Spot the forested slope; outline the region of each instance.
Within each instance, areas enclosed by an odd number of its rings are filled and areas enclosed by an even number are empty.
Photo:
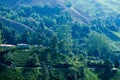
[[[14,47],[4,47],[0,46],[0,79],[5,80],[29,80],[27,79],[36,80],[118,80],[120,72],[119,68],[120,54],[119,55],[120,49],[120,25],[119,20],[120,22],[119,7],[119,0],[106,0],[110,3],[102,0],[75,0],[77,1],[71,0],[16,0],[8,1],[4,0],[0,0],[0,44],[12,44]],[[20,47],[19,48],[19,44],[24,46]]]

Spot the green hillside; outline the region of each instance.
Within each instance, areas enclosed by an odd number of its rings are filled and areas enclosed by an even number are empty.
[[[119,13],[120,13],[119,7],[120,2],[117,0],[75,0],[77,1],[71,0],[11,0],[13,1],[0,0],[0,80],[119,80],[120,76],[120,70],[119,66],[120,58],[120,17]]]

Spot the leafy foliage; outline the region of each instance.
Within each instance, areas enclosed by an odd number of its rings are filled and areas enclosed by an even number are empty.
[[[119,73],[120,75],[119,66],[119,61],[115,61],[115,64],[113,65],[114,58],[117,57],[119,60],[119,54],[112,54],[112,50],[120,48],[119,44],[114,42],[119,42],[120,38],[119,33],[119,14],[114,14],[115,17],[111,16],[112,12],[109,14],[103,14],[101,10],[96,13],[96,9],[89,11],[89,5],[86,6],[86,9],[83,8],[83,4],[79,3],[73,3],[73,0],[64,1],[66,5],[60,4],[64,2],[59,1],[60,5],[56,3],[56,8],[51,4],[51,0],[48,0],[50,4],[42,4],[42,3],[46,2],[41,0],[41,4],[35,5],[27,5],[28,3],[32,4],[33,0],[26,1],[24,0],[13,0],[13,2],[3,0],[3,3],[0,3],[0,44],[4,43],[9,44],[13,44],[16,46],[13,48],[6,48],[2,50],[0,49],[0,62],[0,79],[3,80],[41,80],[100,80],[98,79],[107,80],[115,80],[119,79]],[[17,43],[24,43],[29,45],[29,48],[25,48],[19,49]],[[76,4],[81,4],[80,8],[84,11],[88,11],[89,15],[83,12],[74,5]],[[90,4],[92,9],[95,5]],[[16,4],[15,7],[11,5]],[[76,21],[80,19],[82,21]],[[107,58],[112,60],[106,60]],[[93,1],[92,3],[97,4]],[[53,0],[56,2],[58,0]],[[80,1],[83,2],[83,0]],[[104,3],[104,1],[101,2]],[[103,8],[103,6],[100,7]],[[100,4],[99,0],[98,1]],[[90,1],[86,2],[87,3]]]

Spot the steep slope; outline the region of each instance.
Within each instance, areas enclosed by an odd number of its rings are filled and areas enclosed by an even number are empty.
[[[1,16],[0,15],[0,20],[3,24],[4,23],[5,26],[11,27],[17,30],[18,32],[23,33],[27,30],[28,31],[32,32],[33,33],[37,33],[35,31],[28,26],[25,25],[21,23],[17,22],[13,20],[7,19]]]
[[[119,6],[120,8],[119,3],[119,1],[115,0],[85,0],[87,1],[81,0],[77,0],[72,4],[76,7],[79,7],[80,8],[84,11],[90,14],[92,18],[98,17],[97,14],[106,16],[107,14],[109,16],[110,14],[114,15],[112,14],[119,14],[120,12]]]
[[[69,12],[74,20],[77,21],[78,21],[87,25],[91,24],[90,23],[89,15],[85,13],[83,13],[85,12],[76,7],[70,7],[72,8],[68,7],[67,8],[67,3],[68,5],[69,1],[68,2],[64,0],[53,0],[55,1],[51,0],[33,0],[27,1],[23,0],[19,0],[17,1],[13,1],[13,3],[10,3],[6,1],[0,1],[0,2],[4,2],[4,3],[9,4],[7,5],[14,9],[16,9],[20,7],[18,6],[25,5],[37,5],[41,4],[44,5],[48,5],[52,7],[60,6],[60,7],[64,9],[64,11]]]
[[[76,21],[80,21],[85,24],[90,25],[90,20],[88,15],[81,11],[76,9],[77,8],[72,7],[67,11],[74,17],[72,18]]]
[[[94,15],[97,13],[101,12],[104,13],[102,12],[106,13],[110,13],[108,14],[113,13],[117,13],[115,14],[120,13],[120,8],[119,10],[120,4],[119,6],[120,2],[117,0],[105,0],[107,1],[101,0],[85,0],[87,1],[81,0],[75,0],[77,1],[71,0],[72,1],[68,0],[53,0],[55,1],[51,0],[26,0],[28,1],[24,0],[14,0],[9,2],[9,1],[4,0],[0,0],[0,2],[5,3],[9,6],[14,6],[15,8],[15,5],[21,5],[25,4],[29,5],[33,4],[31,5],[40,4],[46,5],[48,4],[53,7],[56,6],[60,5],[61,6],[65,8],[67,7],[65,6],[69,3],[70,4],[72,4],[72,6],[77,8],[83,10],[83,12],[88,13],[93,16]]]

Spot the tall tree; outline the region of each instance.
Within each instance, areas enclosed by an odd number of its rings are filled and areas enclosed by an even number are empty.
[[[119,62],[118,60],[115,60],[114,66],[116,67],[114,68],[119,68],[120,63]]]
[[[2,43],[2,34],[0,29],[0,43],[1,45]],[[0,21],[0,28],[4,27],[3,26],[3,25]]]
[[[2,39],[1,30],[0,33],[0,44],[2,44]]]
[[[59,27],[57,31],[58,40],[59,42],[58,43],[59,51],[65,54],[69,54],[68,53],[72,52],[72,41],[71,30],[71,26],[69,25],[63,25],[59,26]]]
[[[3,42],[4,41],[2,37],[3,37],[2,34],[1,29],[3,26],[3,25],[0,21],[0,53],[2,50],[1,45]]]
[[[25,31],[21,36],[21,42],[24,43],[29,43],[30,38],[30,34],[29,31]]]
[[[32,61],[32,64],[35,66],[40,66],[40,62],[37,54],[35,53],[34,53]]]
[[[107,42],[107,38],[102,34],[100,34],[96,32],[92,32],[89,36],[89,38],[87,42],[88,49],[87,47],[88,51],[87,49],[88,53],[89,54],[87,55],[92,56],[98,57],[98,56],[105,59],[106,58],[108,58],[111,52],[111,47],[108,41]]]
[[[112,62],[108,59],[106,61],[105,59],[104,65],[107,71],[109,71],[112,67],[113,69],[113,65]]]
[[[48,67],[44,64],[43,63],[44,67],[44,80],[49,80],[50,76],[49,78],[49,72]]]
[[[55,52],[53,53],[57,52],[58,48],[58,45],[57,36],[53,36],[55,37],[52,37],[51,42],[51,46],[50,44],[52,52]]]

